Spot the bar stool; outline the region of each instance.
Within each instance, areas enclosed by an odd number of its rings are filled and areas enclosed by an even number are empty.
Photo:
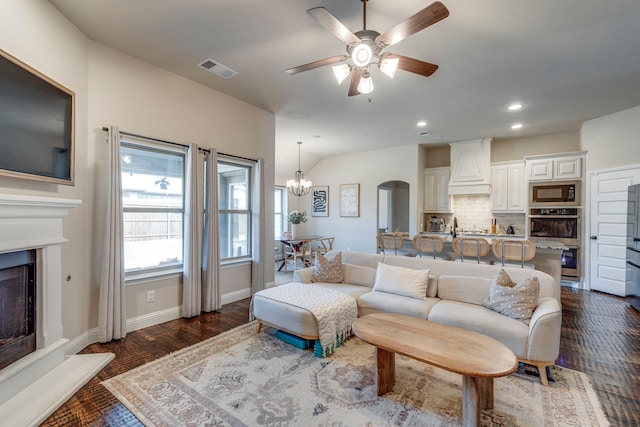
[[[536,269],[534,264],[525,264],[526,261],[530,261],[536,254],[536,246],[529,240],[519,240],[499,239],[492,242],[492,251],[495,256],[501,260],[502,266],[505,266],[505,259],[507,261],[506,265],[514,265],[514,263],[508,261],[517,261],[517,264],[522,268]]]
[[[491,248],[488,240],[480,237],[470,237],[460,236],[453,239],[452,246],[455,253],[460,256],[459,261],[461,262],[465,262],[464,257],[476,257],[478,264],[490,264],[493,262],[489,261],[481,260],[481,258],[487,256],[489,253]]]
[[[435,236],[427,235],[415,235],[412,240],[413,246],[421,258],[423,253],[431,253],[436,260],[436,254],[442,252],[444,249],[444,240],[442,237],[434,235]]]
[[[382,253],[386,254],[386,250],[393,250],[395,255],[397,255],[397,251],[404,246],[404,239],[403,235],[392,233],[383,233],[378,235],[378,246]]]

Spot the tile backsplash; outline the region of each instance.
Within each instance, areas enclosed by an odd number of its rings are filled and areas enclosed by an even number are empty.
[[[444,218],[445,224],[449,224],[453,225],[453,218],[457,217],[458,227],[468,230],[486,229],[490,231],[492,218],[496,218],[498,227],[502,226],[506,230],[507,226],[512,225],[516,234],[525,234],[525,227],[526,215],[523,213],[492,213],[491,208],[491,200],[489,195],[456,195],[452,197],[452,205],[451,207],[453,214],[449,215],[434,214]],[[432,215],[425,215],[425,224],[428,224],[428,218]]]

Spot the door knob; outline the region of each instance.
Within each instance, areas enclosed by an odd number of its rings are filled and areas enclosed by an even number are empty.
[[[597,236],[591,236],[590,239],[593,240],[597,240]]]

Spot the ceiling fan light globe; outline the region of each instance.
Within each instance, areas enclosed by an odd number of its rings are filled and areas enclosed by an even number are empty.
[[[333,72],[338,84],[340,84],[350,75],[351,71],[351,69],[349,65],[345,64],[340,64],[342,65],[337,65],[332,67]]]
[[[393,79],[398,68],[399,58],[387,58],[383,59],[379,65],[380,70],[391,78]]]
[[[356,66],[361,68],[366,67],[370,63],[373,58],[373,52],[370,46],[364,43],[361,43],[354,48],[351,54],[353,62]]]
[[[361,78],[357,88],[359,93],[366,94],[371,93],[374,89],[374,87],[373,82],[371,78],[370,74],[371,73],[365,72]]]

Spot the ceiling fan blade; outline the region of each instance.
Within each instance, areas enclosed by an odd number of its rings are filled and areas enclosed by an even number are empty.
[[[324,7],[316,7],[311,9],[307,10],[307,14],[316,20],[319,24],[332,33],[340,40],[347,44],[358,44],[361,40]]]
[[[430,63],[409,57],[404,56],[395,54],[388,53],[384,55],[384,58],[399,58],[398,67],[400,69],[423,76],[427,77],[433,74],[438,69],[438,65]]]
[[[358,90],[358,86],[360,82],[363,73],[363,69],[357,67],[352,71],[352,75],[349,89],[348,96],[355,96],[361,94]]]
[[[285,70],[286,74],[292,75],[324,66],[333,64],[341,62],[346,60],[350,57],[346,55],[340,55],[328,58],[327,58],[302,65]]]
[[[379,45],[384,47],[391,46],[428,27],[445,18],[450,14],[448,10],[441,2],[437,1],[430,5],[395,26],[385,33],[377,37],[376,41]]]

